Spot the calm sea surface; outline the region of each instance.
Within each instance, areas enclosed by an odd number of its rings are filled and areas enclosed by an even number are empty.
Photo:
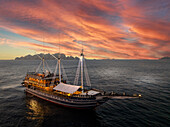
[[[28,71],[33,71],[37,68],[40,61],[14,61],[0,61],[0,127],[16,126],[17,127],[37,127],[41,126],[46,127],[96,127],[94,126],[110,127],[170,127],[170,61],[132,60],[115,60],[87,61],[87,66],[92,86],[95,88],[102,89],[106,91],[112,91],[120,93],[125,92],[130,94],[135,93],[142,94],[143,97],[139,99],[127,99],[123,100],[113,99],[108,101],[95,109],[91,111],[86,111],[70,109],[61,107],[49,102],[47,102],[24,92],[24,88],[20,84]],[[78,61],[73,61],[62,61],[66,71],[69,81],[73,83]],[[50,67],[54,71],[56,61],[48,61]]]

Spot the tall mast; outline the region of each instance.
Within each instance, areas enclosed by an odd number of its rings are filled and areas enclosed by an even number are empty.
[[[45,73],[45,69],[44,56],[45,51],[44,46],[44,31],[43,34],[43,59],[42,57],[43,65],[43,73]]]
[[[61,63],[60,58],[60,32],[59,35],[59,51],[58,60],[59,72],[59,83],[61,83],[61,70],[60,61]]]
[[[81,72],[81,82],[82,94],[84,91],[84,78],[83,80],[84,77],[84,73],[85,75],[86,83],[88,86],[92,86],[91,85],[88,73],[85,60],[84,57],[84,52],[83,54],[84,49],[83,51],[83,46],[82,44],[82,48],[81,55],[80,56],[78,65],[75,78],[74,83],[74,85],[78,85],[80,70]]]
[[[84,92],[83,83],[83,61],[84,57],[83,52],[83,48],[82,51],[80,58],[81,66],[81,82],[82,92]]]
[[[61,83],[61,72],[60,59],[60,53],[58,59],[59,72],[59,83]]]
[[[45,73],[44,64],[44,55],[42,59],[43,63],[43,73]]]

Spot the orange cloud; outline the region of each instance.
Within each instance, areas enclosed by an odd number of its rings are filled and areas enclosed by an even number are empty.
[[[59,42],[61,48],[61,52],[67,55],[79,56],[81,49],[81,43],[83,43],[87,58],[106,59],[104,58],[133,59],[155,59],[170,54],[169,48],[170,36],[169,37],[170,30],[169,26],[170,24],[168,16],[161,17],[167,14],[169,14],[157,7],[162,5],[159,1],[147,1],[143,2],[135,0],[120,0],[116,1],[94,0],[89,1],[85,0],[76,0],[72,1],[68,0],[55,0],[31,1],[17,1],[5,2],[0,2],[0,28],[8,30],[12,32],[37,41],[30,41],[27,40],[23,41],[13,41],[13,43],[7,43],[10,45],[23,47],[38,51],[40,52],[45,50],[47,52],[54,53],[58,52]],[[0,41],[1,43],[5,41]],[[45,43],[43,47],[43,42]]]

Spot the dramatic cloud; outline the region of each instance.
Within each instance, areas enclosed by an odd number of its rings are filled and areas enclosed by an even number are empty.
[[[40,52],[44,51],[52,53],[58,52],[59,46],[60,45],[61,52],[68,55],[79,56],[82,46],[82,42],[85,51],[86,57],[100,59],[114,58],[123,59],[156,59],[165,56],[170,56],[170,0],[159,1],[161,0],[88,0],[35,0],[37,1],[31,0],[27,1],[17,0],[14,1],[10,0],[0,0],[0,27],[13,33],[35,40],[32,42],[27,40],[23,41],[14,41],[10,40],[7,44],[10,46],[18,46],[31,49]],[[6,43],[2,37],[0,44]]]

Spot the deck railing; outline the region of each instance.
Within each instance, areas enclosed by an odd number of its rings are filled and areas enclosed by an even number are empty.
[[[35,93],[46,96],[47,97],[60,100],[62,101],[73,102],[81,102],[84,100],[80,100],[77,98],[72,99],[74,98],[70,98],[68,99],[61,96],[57,96],[53,93],[48,94],[50,93],[45,92],[47,93],[43,93],[46,91],[40,92],[42,91],[35,90],[28,88],[29,90]],[[92,102],[92,100],[86,100],[85,98],[86,102]],[[53,94],[54,95],[51,95],[49,94]],[[94,100],[93,99],[93,101],[94,101]]]

